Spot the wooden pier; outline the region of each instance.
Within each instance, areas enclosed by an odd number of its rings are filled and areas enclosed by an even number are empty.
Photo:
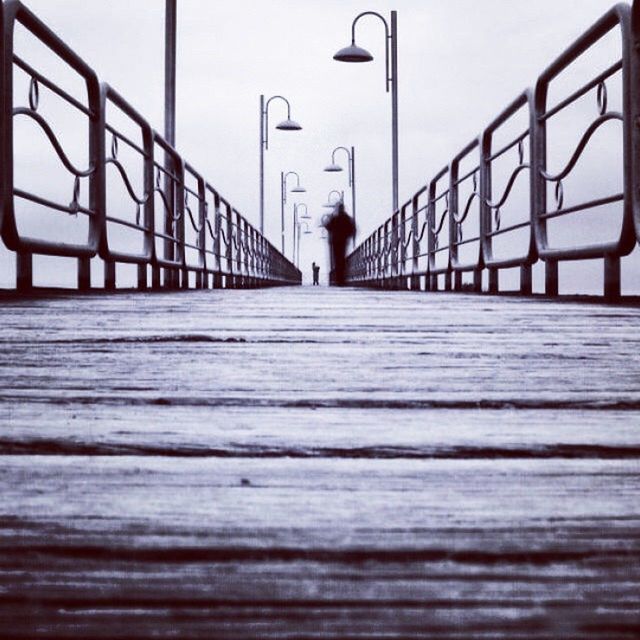
[[[632,306],[416,292],[401,293],[304,287],[270,290],[4,298],[0,336],[0,635],[4,640],[43,638],[426,638],[631,639],[640,636],[640,308]]]

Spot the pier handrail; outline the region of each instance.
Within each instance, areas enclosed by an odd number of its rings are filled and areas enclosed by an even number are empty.
[[[147,288],[147,272],[150,267],[153,287],[189,287],[189,274],[195,274],[195,287],[246,287],[297,284],[301,282],[301,272],[288,260],[209,184],[199,172],[172,146],[111,86],[101,81],[93,69],[19,0],[6,0],[1,6],[0,94],[2,98],[0,118],[0,185],[3,195],[0,205],[0,223],[4,245],[17,255],[17,289],[24,291],[33,287],[33,253],[78,259],[78,289],[90,289],[90,259],[100,257],[105,265],[105,289],[115,289],[115,268],[117,263],[138,264],[138,287]],[[37,187],[14,184],[14,123],[17,118],[29,119],[47,140],[71,178],[69,201],[61,202],[37,192]],[[74,96],[21,57],[13,45],[16,24],[25,29],[81,80],[87,94],[82,98]],[[39,109],[50,94],[87,122],[86,166],[76,166],[69,158],[55,131]],[[43,221],[52,211],[77,217],[84,240],[72,242],[57,241],[48,235],[45,225],[28,235],[22,230],[15,200],[29,204]],[[128,212],[109,204],[108,180],[117,180],[132,204]],[[14,88],[15,73],[26,74],[29,89],[25,105],[20,104]],[[134,157],[141,180],[134,180],[121,158],[124,152]],[[119,245],[118,236],[125,231],[139,241],[139,251]],[[111,122],[109,115],[113,111],[126,120],[128,127],[137,132],[133,136]],[[233,249],[227,244],[225,255],[221,255],[221,241],[223,233],[225,244],[231,240]]]
[[[604,294],[609,300],[620,297],[620,259],[631,252],[640,237],[640,3],[636,0],[632,8],[626,4],[616,4],[579,37],[541,73],[532,89],[525,90],[470,143],[376,230],[354,249],[347,259],[347,280],[351,285],[390,288],[438,290],[438,276],[444,277],[444,290],[463,290],[462,273],[473,273],[472,291],[482,292],[482,273],[488,271],[488,292],[495,293],[499,291],[498,274],[500,269],[519,267],[521,275],[520,292],[529,295],[532,290],[532,266],[541,259],[545,266],[545,294],[558,295],[558,261],[604,259]],[[595,133],[602,127],[621,126],[622,188],[567,207],[563,180],[571,174]],[[549,87],[569,66],[616,28],[620,35],[620,59],[555,104],[548,105]],[[548,168],[548,123],[581,98],[595,93],[596,114],[559,171]],[[556,245],[548,233],[548,221],[616,205],[622,208],[619,225],[614,238],[599,238],[587,244]],[[501,213],[518,182],[528,190],[528,208],[507,220]],[[495,134],[523,111],[529,123],[526,129],[494,150]],[[513,156],[513,167],[503,187],[494,193],[492,182],[496,162]],[[608,102],[608,81],[619,76],[621,83],[621,111],[610,109]],[[388,242],[389,234],[405,238],[406,225],[414,231],[410,255]],[[496,255],[495,244],[498,237],[519,238],[519,250]],[[555,203],[550,207],[547,192],[551,186]],[[426,227],[428,248],[424,250],[422,232]],[[466,245],[470,247],[463,260],[459,250]],[[426,194],[427,204],[421,204]]]

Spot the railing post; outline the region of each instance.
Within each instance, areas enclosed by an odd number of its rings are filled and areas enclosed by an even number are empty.
[[[451,291],[452,289],[452,273],[450,269],[444,273],[444,291]]]
[[[137,268],[137,275],[138,289],[142,290],[146,290],[147,286],[147,264],[139,264]]]
[[[252,286],[255,288],[258,284],[259,271],[258,273],[259,265],[258,242],[258,232],[252,225],[251,230],[251,242],[252,256],[251,260],[252,268],[252,278],[253,282]]]
[[[459,271],[455,271],[454,274],[454,291],[458,291],[458,292],[462,290],[462,280],[463,274]]]
[[[604,259],[604,296],[606,301],[611,302],[619,300],[621,293],[621,281],[620,258],[614,255],[607,255]]]
[[[18,252],[16,255],[16,283],[17,291],[21,293],[29,292],[33,290],[33,254],[29,252]]]
[[[161,275],[162,273],[160,265],[152,265],[152,290],[160,290],[162,286]]]
[[[559,289],[558,284],[558,262],[555,260],[547,260],[545,263],[545,296],[554,297],[558,296]]]
[[[212,285],[214,289],[222,288],[222,278],[221,274],[222,268],[221,253],[221,227],[220,198],[216,192],[214,195],[215,210],[214,233],[214,272]]]
[[[499,270],[496,268],[488,268],[488,294],[495,294],[499,293]]]
[[[410,286],[411,290],[418,291],[420,290],[420,277],[418,273],[419,269],[419,259],[420,247],[418,239],[418,231],[419,227],[418,218],[418,198],[416,195],[412,200],[412,271]]]
[[[531,265],[527,264],[523,264],[520,268],[520,293],[523,295],[532,295],[532,269]]]
[[[90,258],[86,257],[78,258],[78,289],[81,291],[89,291],[91,284],[90,271]]]
[[[262,246],[261,241],[262,237],[256,230],[255,235],[255,244],[254,248],[256,253],[256,286],[261,288],[262,284]]]
[[[482,289],[482,269],[478,268],[473,271],[473,291],[476,293],[481,293]]]
[[[226,257],[228,270],[228,274],[226,277],[226,284],[225,288],[234,288],[235,286],[234,270],[233,265],[233,214],[230,207],[226,205],[226,230],[228,243],[226,249]]]
[[[240,288],[244,288],[245,282],[243,260],[243,233],[244,231],[243,222],[238,212],[234,212],[238,239],[236,249],[236,261],[239,281],[236,285]]]
[[[391,289],[398,289],[399,271],[399,260],[400,256],[399,247],[400,236],[399,231],[399,213],[397,212],[393,214],[391,221],[390,266],[390,276],[389,283]]]
[[[393,247],[393,217],[385,223],[385,252],[384,259],[385,257],[384,271],[383,288],[388,288],[393,276],[393,257],[392,253]]]
[[[106,291],[115,291],[116,287],[116,265],[114,261],[110,260],[106,260],[104,263],[104,287]]]
[[[400,219],[398,228],[399,258],[398,273],[396,285],[396,289],[406,290],[407,287],[405,278],[406,266],[406,248],[405,244],[406,240],[406,208],[404,205],[399,214]]]

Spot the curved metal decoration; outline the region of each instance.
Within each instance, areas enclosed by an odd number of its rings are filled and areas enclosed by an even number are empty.
[[[104,212],[101,203],[100,167],[102,161],[99,155],[101,133],[100,126],[100,94],[99,83],[95,72],[50,29],[19,1],[2,2],[3,43],[2,68],[2,110],[3,134],[0,139],[2,150],[2,200],[0,210],[3,242],[11,251],[82,258],[94,257],[98,252]],[[14,131],[13,120],[17,117],[26,117],[33,121],[46,136],[63,166],[73,177],[70,204],[54,202],[39,194],[16,187],[14,183]],[[88,169],[80,169],[71,162],[50,125],[38,112],[42,100],[41,90],[43,86],[60,98],[68,107],[88,117]],[[86,235],[83,241],[75,243],[50,240],[43,236],[25,236],[20,232],[14,202],[16,198],[37,204],[50,212],[62,211],[74,215],[83,213],[88,221]],[[14,32],[17,24],[57,56],[86,88],[86,106],[17,57],[14,50]],[[14,67],[28,76],[27,107],[14,107]],[[79,204],[81,190],[78,178],[88,178],[87,207]]]
[[[549,260],[566,260],[621,257],[628,254],[635,246],[634,217],[640,216],[639,200],[632,187],[634,183],[634,166],[637,162],[632,155],[632,135],[638,115],[638,98],[631,98],[637,91],[637,82],[631,85],[637,70],[637,52],[632,46],[630,7],[618,3],[611,9],[559,56],[539,77],[535,89],[535,117],[532,121],[532,134],[535,141],[533,167],[535,181],[534,227],[537,251],[540,257]],[[623,160],[623,193],[607,193],[599,198],[565,207],[565,192],[562,182],[573,170],[594,134],[608,121],[622,122],[622,144],[620,150]],[[547,233],[547,219],[570,215],[616,202],[622,202],[620,229],[614,241],[599,240],[589,244],[555,247],[550,244]],[[585,130],[564,168],[557,173],[547,170],[547,121],[590,92],[594,92],[598,115]],[[547,106],[548,89],[552,82],[586,51],[616,28],[621,36],[621,59],[552,108]],[[622,111],[609,111],[607,80],[619,72],[622,86]],[[549,182],[555,183],[556,210],[549,211],[546,186]]]
[[[79,169],[72,164],[62,147],[51,127],[43,117],[35,111],[24,107],[18,107],[13,109],[13,116],[23,115],[28,117],[37,123],[49,140],[60,160],[68,171],[78,177],[87,177],[93,174],[96,170],[95,164],[91,161],[87,169]]]
[[[602,125],[611,120],[616,120],[623,121],[623,117],[621,113],[617,112],[611,112],[602,115],[593,121],[582,136],[575,150],[567,164],[559,173],[551,174],[541,168],[539,171],[540,175],[547,181],[558,182],[565,178],[573,169],[582,155],[588,143],[593,135]]]

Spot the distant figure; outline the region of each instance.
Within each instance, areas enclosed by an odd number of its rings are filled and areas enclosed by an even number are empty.
[[[313,279],[313,285],[319,285],[319,278],[320,266],[314,262],[312,263]]]
[[[355,225],[352,219],[345,211],[344,205],[341,201],[325,225],[329,235],[333,273],[334,274],[333,283],[338,286],[342,286],[345,284],[346,268],[346,250],[348,241],[355,235]]]

